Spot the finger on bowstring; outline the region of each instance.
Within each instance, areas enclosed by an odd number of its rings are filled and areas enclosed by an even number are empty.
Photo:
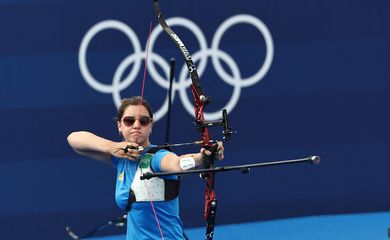
[[[125,157],[131,160],[136,160],[140,158],[140,154],[136,153],[127,153],[126,152]]]
[[[141,147],[143,151],[143,147],[142,147],[137,144],[132,143],[128,143],[124,149],[125,149],[124,152],[126,153],[136,150],[136,151],[140,151],[141,150],[140,147]]]

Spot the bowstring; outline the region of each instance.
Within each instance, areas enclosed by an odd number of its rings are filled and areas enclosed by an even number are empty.
[[[144,67],[142,84],[141,91],[141,101],[140,103],[138,117],[140,117],[140,116],[142,105],[143,100],[144,96],[145,84],[147,76],[147,67],[149,55],[149,50],[150,40],[152,29],[153,22],[152,20],[152,16],[150,17],[149,30],[147,42],[146,51],[145,63]]]
[[[149,57],[149,53],[150,47],[149,48],[152,30],[153,22],[152,20],[153,14],[151,14],[149,26],[149,30],[146,49],[145,63],[144,67],[142,84],[141,93],[141,97],[138,115],[139,120],[140,119],[141,111],[143,104],[144,92],[145,88],[145,84],[147,76],[147,66]],[[158,229],[162,240],[165,240],[160,223],[159,219],[158,218],[156,210],[150,194],[149,189],[147,185],[146,180],[144,180],[145,189],[146,189],[149,200]]]

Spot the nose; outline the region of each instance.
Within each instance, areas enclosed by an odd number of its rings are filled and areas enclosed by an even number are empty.
[[[133,128],[140,128],[141,127],[140,120],[138,119],[136,119],[133,125]]]

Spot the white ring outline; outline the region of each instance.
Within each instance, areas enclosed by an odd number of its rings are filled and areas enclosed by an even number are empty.
[[[134,49],[134,54],[139,54],[142,52],[140,43],[137,36],[131,28],[122,22],[115,20],[106,20],[96,24],[90,28],[82,40],[79,50],[79,56],[78,60],[81,73],[86,82],[93,88],[98,91],[105,93],[112,93],[118,90],[116,87],[118,87],[120,92],[121,91],[131,84],[133,78],[135,78],[139,71],[141,66],[142,58],[140,58],[136,61],[134,65],[133,70],[126,79],[119,84],[119,86],[115,85],[110,85],[104,84],[98,81],[94,78],[90,72],[86,62],[86,53],[89,45],[92,39],[95,35],[101,31],[108,29],[115,29],[121,31],[129,38],[133,45]]]
[[[141,57],[145,57],[144,53],[140,53],[141,56],[138,56],[135,54],[130,55],[123,60],[120,64],[115,72],[113,80],[113,85],[116,86],[120,84],[120,78],[123,74],[126,69],[132,62],[134,58],[138,57],[142,59]],[[149,56],[149,61],[151,62],[155,61],[162,66],[163,71],[164,70],[167,77],[168,79],[170,67],[166,61],[161,56],[157,54],[154,54]],[[168,106],[169,102],[168,100],[168,96],[167,96],[162,106],[155,112],[153,117],[153,121],[156,122],[164,116],[168,111]],[[122,99],[120,95],[120,91],[115,91],[111,94],[113,94],[113,100],[118,110],[120,106]],[[171,101],[173,101],[175,97],[175,91],[172,91]],[[131,80],[130,85],[134,80],[135,78]],[[119,88],[114,88],[117,89]]]
[[[242,14],[233,16],[221,24],[214,35],[211,47],[214,51],[215,50],[219,49],[219,44],[223,35],[226,31],[229,28],[233,25],[240,23],[244,23],[253,24],[262,34],[264,38],[267,50],[265,58],[263,64],[257,73],[252,76],[245,79],[241,79],[239,84],[244,87],[247,87],[261,81],[269,70],[271,66],[274,53],[274,49],[273,40],[270,32],[266,26],[261,20],[250,15]],[[212,61],[215,69],[218,74],[228,83],[235,86],[235,79],[231,79],[231,77],[225,71],[221,65],[218,59],[212,55]]]
[[[202,54],[203,55],[208,56],[218,55],[226,61],[232,69],[230,69],[238,82],[241,76],[238,66],[233,59],[233,58],[229,56],[226,52],[222,51],[213,51],[211,48],[206,51],[201,52],[197,52],[193,55],[193,59],[194,63],[198,58],[203,58]],[[241,87],[240,84],[236,84],[232,87],[234,87],[232,96],[227,104],[219,110],[210,113],[208,112],[204,112],[204,116],[206,120],[216,120],[221,118],[222,113],[222,109],[228,109],[230,110],[234,108],[238,102],[241,91]],[[188,113],[194,116],[194,107],[192,103],[189,99],[185,88],[179,86],[179,92],[182,103]],[[179,79],[179,83],[185,86],[186,82],[185,83],[186,76],[185,78],[186,71],[182,69]]]

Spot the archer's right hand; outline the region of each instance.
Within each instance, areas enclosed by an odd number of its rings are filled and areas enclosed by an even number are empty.
[[[131,160],[137,160],[140,158],[140,154],[143,150],[143,147],[138,145],[137,143],[131,142],[118,142],[114,144],[114,151],[113,149],[112,154],[114,157],[121,158],[125,158]]]

